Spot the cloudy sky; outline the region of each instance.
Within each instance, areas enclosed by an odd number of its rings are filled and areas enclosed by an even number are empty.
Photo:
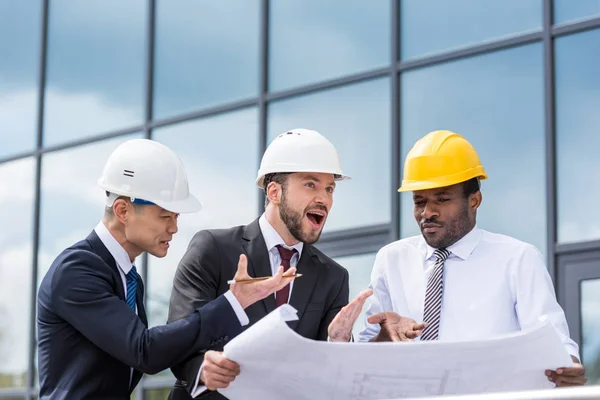
[[[540,43],[405,73],[401,79],[402,157],[419,136],[436,129],[451,129],[463,134],[474,143],[491,178],[483,187],[484,200],[479,217],[480,227],[526,240],[545,250],[544,121],[542,51]],[[44,143],[50,145],[143,123],[147,14],[146,1],[97,0],[82,2],[52,0],[49,23]],[[157,1],[157,22],[154,112],[158,119],[230,101],[253,97],[258,94],[259,0],[206,1]],[[390,81],[388,77],[272,103],[269,107],[268,138],[295,127],[318,129],[338,147],[344,171],[354,179],[339,184],[327,231],[390,222],[390,145]],[[258,189],[253,185],[259,163],[257,109],[253,108],[155,130],[154,137],[179,153],[187,166],[191,189],[206,206],[199,214],[183,216],[168,258],[160,260],[151,257],[148,287],[153,324],[163,323],[174,270],[192,235],[199,229],[245,224],[258,216]],[[282,90],[390,64],[390,1],[346,1],[343,9],[318,0],[293,0],[271,4],[269,83],[272,90]],[[600,126],[600,81],[593,67],[600,64],[599,53],[588,51],[600,43],[599,30],[557,40],[557,99],[559,207],[559,231],[562,242],[600,238],[600,219],[581,205],[598,196],[596,151],[600,136],[589,134]],[[17,373],[26,369],[27,357],[34,167],[32,158],[0,165],[0,180],[6,190],[0,191],[0,220],[6,228],[0,234],[0,373]],[[86,236],[102,216],[102,192],[95,185],[108,154],[121,142],[139,134],[44,155],[42,163],[42,197],[39,277],[63,248]],[[401,52],[408,59],[541,27],[541,1],[510,0],[511,7],[481,7],[476,0],[458,0],[452,3],[429,0],[404,0]],[[35,147],[40,0],[0,3],[0,157]],[[367,285],[373,254],[338,260],[351,270],[352,295]],[[577,18],[594,10],[595,1],[555,1],[559,19]],[[416,233],[409,197],[403,196],[402,236]],[[584,316],[600,301],[593,291],[585,291]]]

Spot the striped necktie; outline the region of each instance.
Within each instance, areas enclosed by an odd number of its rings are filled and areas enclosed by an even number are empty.
[[[126,276],[127,293],[126,300],[129,307],[135,312],[136,310],[136,299],[138,279],[138,275],[135,266],[134,265]]]
[[[443,292],[443,271],[444,263],[451,253],[445,249],[436,249],[434,253],[436,260],[433,270],[429,277],[427,285],[425,300],[423,321],[429,324],[424,330],[420,340],[437,340],[440,326],[442,300]]]

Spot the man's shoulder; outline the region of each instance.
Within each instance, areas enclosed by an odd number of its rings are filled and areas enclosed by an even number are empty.
[[[333,271],[345,274],[347,272],[346,268],[325,254],[323,252],[313,245],[304,244],[305,248],[304,248],[303,252],[307,251],[311,253],[315,257],[323,264]]]
[[[388,254],[400,254],[408,252],[416,251],[420,251],[425,247],[425,242],[421,234],[409,237],[394,241],[384,246],[380,249],[378,253],[379,255]]]
[[[193,241],[205,241],[207,240],[221,242],[226,241],[230,241],[235,238],[238,238],[242,236],[247,225],[239,225],[234,227],[224,228],[218,228],[204,229],[199,231],[194,234]]]
[[[481,236],[481,243],[485,245],[494,248],[494,250],[505,250],[509,254],[515,254],[532,251],[535,252],[540,252],[539,249],[532,244],[504,234],[496,233],[481,229],[479,229]]]

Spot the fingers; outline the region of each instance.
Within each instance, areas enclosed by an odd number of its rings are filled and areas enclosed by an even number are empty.
[[[387,335],[391,340],[393,342],[399,342],[403,341],[402,339],[396,331],[392,330],[388,330]]]
[[[410,330],[406,331],[406,337],[410,339],[413,339],[423,334],[423,330],[427,325],[427,323],[422,323],[420,324],[414,324],[412,328]]]
[[[556,370],[557,375],[564,376],[580,376],[585,374],[585,368],[580,364],[575,364],[574,367],[568,368],[560,368]]]
[[[250,278],[247,271],[247,259],[246,255],[242,254],[239,256],[238,267],[236,273],[234,277],[235,280],[241,279],[245,279]]]
[[[585,374],[585,368],[580,363],[575,363],[573,367],[569,368],[560,368],[556,370],[555,378],[555,382],[557,386],[573,386],[584,385],[587,381]]]
[[[235,378],[240,372],[238,364],[224,357],[218,352],[210,351],[206,353],[204,362],[202,368],[201,380],[202,380],[209,390],[215,390],[221,388],[226,388]]]
[[[240,370],[239,365],[223,356],[221,352],[211,351],[207,351],[204,359],[205,365],[214,365],[217,367],[230,371],[236,375],[239,374]]]
[[[587,378],[584,376],[569,377],[565,376],[557,376],[556,380],[555,381],[557,387],[576,386],[584,385],[587,381]]]
[[[372,289],[366,289],[362,291],[357,295],[357,296],[352,302],[358,301],[359,302],[364,304],[364,303],[368,297],[370,297],[373,293]]]
[[[275,275],[271,278],[262,282],[267,289],[269,290],[269,294],[273,293],[279,290],[289,284],[295,278],[291,277],[296,273],[296,268],[294,267],[288,269],[284,275],[283,272],[283,267],[280,266]]]
[[[372,315],[367,319],[368,323],[373,324],[379,324],[383,323],[386,319],[386,316],[384,312],[383,312],[381,313],[380,313]]]

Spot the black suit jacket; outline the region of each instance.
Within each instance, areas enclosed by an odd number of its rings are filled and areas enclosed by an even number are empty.
[[[170,301],[169,321],[177,321],[229,290],[228,280],[233,278],[237,269],[239,256],[242,252],[248,256],[248,271],[251,276],[271,276],[272,272],[268,251],[257,219],[247,226],[240,226],[225,230],[207,230],[198,232],[191,241],[188,248],[177,269]],[[289,304],[297,310],[299,319],[288,323],[291,328],[304,337],[315,340],[327,340],[327,330],[330,323],[342,307],[348,304],[349,286],[348,271],[311,245],[304,245],[297,267],[297,273],[304,275],[294,281]],[[174,400],[192,399],[190,394],[203,361],[203,354],[198,354],[171,368],[178,380],[168,399]],[[275,309],[275,299],[273,295],[250,306],[245,310],[250,321],[249,327]],[[215,399],[226,399],[217,392],[207,392],[200,398]],[[209,350],[221,351],[227,341],[223,342]]]
[[[241,326],[229,302],[222,296],[199,310],[190,310],[189,316],[173,324],[147,329],[147,320],[143,300],[143,286],[140,279],[137,291],[138,316],[129,307],[125,301],[123,282],[114,258],[93,231],[86,239],[63,251],[53,263],[41,284],[38,295],[38,356],[40,389],[39,398],[56,400],[99,399],[127,399],[139,381],[143,373],[157,373],[209,347],[222,337],[233,337],[241,332]],[[131,367],[135,368],[130,382]]]

